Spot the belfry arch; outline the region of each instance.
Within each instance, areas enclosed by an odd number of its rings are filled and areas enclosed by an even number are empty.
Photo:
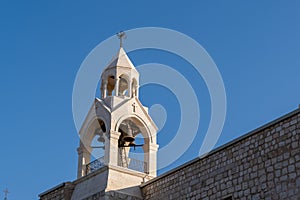
[[[142,118],[137,115],[133,114],[135,115],[124,115],[121,117],[120,117],[115,126],[114,129],[116,131],[118,130],[122,122],[129,120],[137,126],[138,126],[141,132],[140,133],[142,134],[143,138],[149,138],[152,143],[152,135],[156,133],[151,133],[151,132],[146,123]]]
[[[107,127],[105,120],[102,119],[98,117],[94,117],[87,125],[84,130],[81,131],[85,134],[80,134],[80,144],[77,150],[78,152],[78,176],[80,177],[86,175],[87,173],[86,165],[91,161],[92,157],[92,153],[93,149],[92,144],[93,139],[98,136],[98,138],[99,142],[103,142],[104,143],[107,137],[107,135],[106,131],[108,130]]]

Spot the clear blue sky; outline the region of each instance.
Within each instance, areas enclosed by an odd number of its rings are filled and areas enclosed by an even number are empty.
[[[8,187],[10,191],[9,199],[19,200],[36,199],[38,194],[62,182],[76,179],[78,139],[72,116],[72,91],[74,79],[82,61],[97,44],[119,31],[138,27],[151,26],[165,27],[185,33],[199,42],[208,52],[217,64],[223,78],[226,89],[228,108],[225,126],[217,146],[225,143],[296,108],[300,102],[299,86],[300,82],[300,26],[300,2],[295,0],[287,1],[260,1],[171,1],[63,1],[53,0],[49,1],[0,1],[0,89],[1,93],[0,104],[0,131],[1,135],[0,144],[1,161],[0,170],[0,191]],[[145,53],[132,53],[130,57],[136,65],[151,62],[163,62],[165,57],[168,64],[172,66],[172,58],[167,55],[160,56],[159,52],[148,52],[158,57],[150,57]],[[196,141],[182,158],[169,168],[171,168],[194,158],[198,154],[199,145]],[[147,88],[151,94],[151,88],[143,87],[141,92],[143,103],[150,104],[152,99],[147,97]],[[172,128],[173,124],[167,124],[166,132]],[[5,197],[0,193],[0,200]]]

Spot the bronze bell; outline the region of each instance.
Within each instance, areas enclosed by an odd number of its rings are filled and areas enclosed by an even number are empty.
[[[130,143],[134,142],[135,138],[134,138],[132,129],[128,123],[126,127],[127,130],[122,130],[121,128],[121,132],[122,136],[121,137],[122,141],[126,142],[130,142]]]

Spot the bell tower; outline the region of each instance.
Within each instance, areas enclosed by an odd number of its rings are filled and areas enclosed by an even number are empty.
[[[139,74],[125,52],[120,44],[120,49],[116,55],[102,72],[100,82],[100,87],[101,97],[95,99],[80,130],[80,144],[78,148],[78,171],[77,176],[79,182],[75,188],[71,199],[84,199],[94,194],[101,195],[107,199],[109,195],[113,195],[121,194],[141,198],[140,184],[155,177],[156,176],[157,154],[158,146],[156,140],[157,127],[151,118],[148,113],[148,108],[143,106],[139,100]],[[104,154],[99,157],[94,157],[92,152],[96,149],[101,149]],[[88,194],[84,193],[84,188],[88,188]],[[134,153],[136,148],[139,153]],[[137,158],[130,155],[138,155]]]

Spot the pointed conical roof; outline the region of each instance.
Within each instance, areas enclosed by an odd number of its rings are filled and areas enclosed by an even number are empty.
[[[124,67],[132,69],[136,69],[135,68],[131,61],[122,47],[121,46],[118,52],[115,57],[111,60],[106,68],[107,69],[112,68],[117,66],[118,67]]]

